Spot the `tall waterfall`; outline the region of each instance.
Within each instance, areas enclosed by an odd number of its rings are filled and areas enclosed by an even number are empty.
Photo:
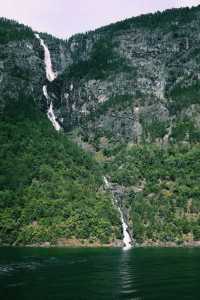
[[[46,71],[46,76],[48,80],[49,81],[51,82],[55,80],[57,76],[57,73],[54,72],[53,69],[52,65],[50,52],[48,48],[45,44],[43,39],[40,38],[39,34],[35,34],[35,37],[40,41],[40,45],[43,47],[44,51],[44,59]]]
[[[119,204],[118,203],[117,199],[115,197],[113,192],[112,192],[114,204],[116,205],[118,210],[119,210],[121,220],[123,231],[123,241],[124,245],[123,249],[126,250],[130,250],[128,249],[132,248],[132,240],[130,235],[128,231],[128,226],[126,222],[125,221],[124,215],[122,210]],[[109,182],[106,177],[103,177],[104,182],[106,189],[112,191],[112,186]]]
[[[57,76],[57,73],[54,72],[53,69],[52,65],[50,52],[48,48],[45,44],[43,39],[40,38],[39,34],[35,34],[35,37],[40,41],[40,45],[43,47],[44,51],[44,61],[45,65],[46,75],[47,80],[51,82],[55,80]],[[61,128],[60,124],[57,122],[53,107],[53,104],[48,94],[47,87],[45,84],[43,87],[43,94],[45,97],[47,101],[48,106],[49,104],[47,115],[52,124],[57,131],[59,131]]]

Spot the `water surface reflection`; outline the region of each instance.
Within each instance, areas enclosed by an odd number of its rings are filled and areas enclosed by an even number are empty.
[[[40,249],[0,248],[0,300],[7,300],[41,300],[47,299],[58,300],[83,300],[142,299],[150,299],[154,300],[159,299],[199,299],[200,289],[200,249],[132,249],[128,251],[124,251],[119,249]]]

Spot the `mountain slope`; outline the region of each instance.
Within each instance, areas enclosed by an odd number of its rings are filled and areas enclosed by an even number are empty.
[[[53,244],[60,243],[68,243],[68,239],[86,241],[91,243],[112,243],[121,236],[118,213],[112,205],[111,199],[101,190],[102,180],[102,172],[100,166],[87,154],[76,145],[68,140],[62,133],[58,134],[52,127],[49,122],[33,103],[31,109],[27,110],[31,100],[27,98],[27,103],[23,97],[22,107],[17,106],[17,115],[7,113],[0,122],[0,140],[1,144],[0,155],[1,166],[0,175],[0,244],[40,244],[46,242]]]
[[[60,75],[50,88],[52,97],[57,108],[57,115],[66,131],[72,131],[77,127],[81,136],[96,146],[101,146],[101,138],[107,138],[110,142],[123,141],[130,141],[142,143],[150,143],[154,142],[163,143],[170,141],[184,140],[188,137],[194,141],[199,142],[199,116],[200,111],[199,94],[199,79],[200,73],[199,64],[200,54],[199,50],[200,44],[199,34],[200,14],[200,7],[190,9],[186,8],[170,10],[165,12],[130,19],[84,34],[76,35],[67,41],[68,64],[64,73]],[[189,125],[189,134],[181,134],[179,128]]]
[[[105,162],[105,171],[110,181],[120,186],[123,193],[123,204],[129,212],[129,223],[135,239],[138,243],[146,245],[163,245],[169,242],[181,244],[185,244],[200,240],[200,190],[199,186],[200,162],[200,144],[194,145],[171,146],[167,148],[162,148],[155,145],[141,146],[137,146],[133,145],[123,146],[116,152],[110,153],[110,159]]]
[[[118,211],[113,205],[115,197],[133,238],[139,244],[156,244],[169,242],[184,243],[200,240],[199,204],[200,192],[198,187],[199,179],[200,106],[199,100],[200,60],[200,38],[199,34],[200,16],[200,7],[189,9],[170,10],[165,12],[130,19],[84,34],[75,35],[67,41],[57,39],[47,34],[40,34],[51,55],[55,80],[47,81],[44,60],[44,49],[32,30],[15,22],[1,19],[0,44],[0,86],[1,140],[0,161],[1,165],[0,184],[1,188],[0,217],[0,234],[1,244],[39,244],[47,242],[52,244],[85,241],[93,243],[116,244],[117,240],[122,238],[122,228]],[[46,116],[50,108],[51,104],[56,121],[62,129],[59,133],[55,132]],[[109,180],[111,189],[106,191],[103,187],[103,175]],[[72,139],[89,152],[87,153],[74,143]]]

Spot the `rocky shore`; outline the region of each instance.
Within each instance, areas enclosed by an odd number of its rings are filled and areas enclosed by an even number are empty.
[[[61,239],[54,243],[47,242],[31,244],[23,245],[25,244],[15,245],[0,245],[0,247],[6,246],[38,248],[52,248],[56,247],[77,248],[122,248],[124,243],[120,240],[113,241],[109,243],[101,243],[100,241],[92,242],[88,240],[68,239]],[[146,241],[142,243],[135,243],[134,247],[132,248],[196,248],[200,247],[200,241],[185,241],[181,243],[175,242],[171,242],[151,241]]]

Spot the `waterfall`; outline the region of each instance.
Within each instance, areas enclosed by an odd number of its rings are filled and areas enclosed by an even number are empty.
[[[53,69],[52,65],[50,52],[48,48],[45,44],[43,39],[40,38],[39,34],[35,34],[35,37],[40,41],[40,45],[43,47],[45,56],[44,59],[46,71],[46,76],[48,80],[49,81],[51,82],[55,80],[57,76],[57,73],[54,72]]]
[[[45,84],[43,87],[43,94],[47,100],[48,102],[49,100],[49,98],[47,90],[47,86]]]
[[[46,77],[48,81],[52,82],[56,79],[57,75],[58,74],[54,72],[53,69],[52,65],[50,52],[48,48],[45,44],[43,39],[40,38],[39,34],[35,34],[35,37],[40,41],[40,45],[43,47],[44,51],[44,60],[46,73]],[[48,94],[47,87],[45,84],[43,87],[43,94],[47,101],[47,103],[49,106],[48,110],[47,115],[52,124],[55,129],[55,130],[59,131],[61,128],[60,124],[57,122],[53,107],[53,104]],[[50,106],[49,104],[50,101]]]
[[[50,105],[48,109],[47,115],[52,124],[57,131],[59,131],[61,128],[60,124],[57,122],[54,112],[52,102],[50,102]],[[49,103],[49,96],[47,90],[47,86],[45,86],[47,85],[43,86],[43,93],[46,99],[47,99],[47,103]]]
[[[128,231],[128,226],[126,222],[125,221],[124,214],[119,204],[118,203],[117,199],[116,199],[114,194],[112,190],[112,186],[109,182],[106,177],[103,177],[104,182],[106,189],[110,190],[112,193],[114,205],[116,205],[118,210],[119,211],[122,225],[123,233],[123,241],[124,245],[123,249],[126,250],[132,248],[132,240],[130,235]]]

